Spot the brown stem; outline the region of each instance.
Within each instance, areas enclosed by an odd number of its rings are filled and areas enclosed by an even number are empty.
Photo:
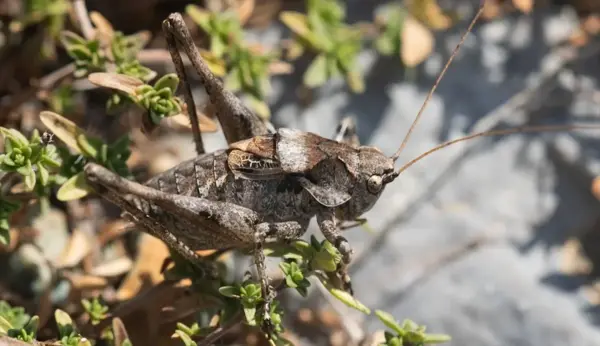
[[[74,0],[73,5],[74,11],[80,26],[83,35],[86,40],[90,40],[94,38],[95,34],[95,30],[93,26],[89,17],[85,2],[84,0]]]

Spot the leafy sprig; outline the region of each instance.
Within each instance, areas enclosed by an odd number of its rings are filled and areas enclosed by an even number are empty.
[[[362,47],[363,36],[362,31],[358,26],[350,26],[344,22],[346,14],[345,8],[340,1],[329,1],[307,0],[307,14],[291,11],[281,12],[280,19],[295,35],[289,51],[288,57],[292,60],[302,55],[308,50],[314,52],[316,56],[304,74],[303,82],[308,87],[313,88],[321,86],[330,79],[341,76],[345,78],[352,92],[360,93],[364,91],[364,81],[356,63],[356,59]]]
[[[385,343],[381,346],[403,346],[424,345],[444,343],[451,339],[448,335],[438,334],[425,334],[426,327],[417,325],[415,322],[407,319],[400,323],[390,314],[381,310],[376,310],[375,313],[379,320],[392,331],[385,331]]]
[[[109,309],[106,305],[102,304],[98,298],[94,297],[92,300],[83,299],[81,302],[84,309],[86,311],[90,318],[92,325],[96,325],[109,316],[107,313]]]
[[[7,172],[16,172],[23,176],[26,189],[32,192],[37,182],[43,186],[47,186],[49,181],[50,171],[60,166],[55,146],[42,140],[37,130],[34,130],[32,135],[29,140],[17,130],[0,127],[0,132],[4,139],[5,153],[0,154],[0,171]]]

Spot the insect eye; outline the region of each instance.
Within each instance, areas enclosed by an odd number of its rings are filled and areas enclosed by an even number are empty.
[[[367,181],[367,187],[368,191],[374,194],[378,193],[381,191],[382,187],[382,177],[377,175],[372,175]]]

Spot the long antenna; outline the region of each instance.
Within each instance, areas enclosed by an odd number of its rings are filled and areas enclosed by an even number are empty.
[[[416,117],[410,127],[402,142],[400,147],[392,157],[393,160],[396,161],[407,144],[411,134],[416,126],[426,107],[433,94],[438,86],[457,53],[463,44],[465,40],[467,35],[471,32],[476,22],[483,12],[485,5],[485,0],[484,0],[477,13],[471,22],[467,30],[462,36],[460,41],[449,58],[447,62],[439,75],[436,80],[433,86],[430,90],[427,96]]]
[[[505,135],[519,133],[557,132],[563,131],[581,129],[579,130],[600,128],[600,125],[592,125],[573,124],[569,125],[549,125],[529,126],[506,129],[486,131],[472,134],[456,139],[445,142],[429,150],[413,159],[404,165],[394,174],[395,176],[399,175],[404,171],[416,163],[430,154],[456,143],[457,143],[479,137],[484,137]]]

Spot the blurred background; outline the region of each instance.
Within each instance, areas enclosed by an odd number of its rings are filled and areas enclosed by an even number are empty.
[[[356,297],[369,308],[386,310],[401,321],[407,317],[432,331],[453,337],[446,345],[598,345],[600,341],[600,179],[600,129],[581,131],[527,134],[481,138],[449,146],[414,165],[387,188],[376,206],[365,215],[369,227],[349,229],[345,235],[356,251],[350,270]],[[292,127],[332,138],[342,117],[353,116],[361,143],[377,146],[390,155],[397,149],[440,72],[481,4],[480,0],[340,1],[345,10],[342,22],[359,27],[363,43],[348,48],[351,63],[335,75],[319,71],[315,63],[320,51],[302,48],[292,39],[299,29],[280,15],[286,11],[309,12],[310,1],[260,0],[217,1],[151,0],[123,1],[85,1],[88,11],[97,11],[117,30],[129,35],[145,30],[150,38],[136,58],[160,75],[174,71],[161,30],[161,22],[170,12],[182,12],[199,46],[212,53],[216,70],[220,65],[213,34],[205,31],[187,5],[218,12],[229,6],[240,15],[245,39],[260,51],[281,50],[281,57],[271,61],[266,77],[271,85],[233,82],[255,111],[278,127]],[[490,0],[430,101],[399,162],[406,162],[440,143],[478,131],[528,125],[599,124],[600,96],[596,77],[600,75],[600,2],[596,0]],[[194,304],[180,287],[162,287],[160,268],[169,251],[157,239],[128,233],[117,208],[94,197],[63,203],[50,193],[48,208],[42,214],[40,203],[29,204],[10,216],[11,243],[0,247],[0,299],[40,316],[40,340],[54,337],[53,309],[60,308],[77,316],[83,313],[78,300],[99,295],[123,319],[134,345],[180,345],[182,341],[170,339],[177,321],[193,321]],[[34,128],[44,129],[37,114],[49,109],[68,117],[89,133],[111,142],[124,133],[131,133],[132,145],[128,166],[140,181],[196,155],[188,126],[165,122],[151,137],[140,133],[139,109],[128,109],[117,115],[107,115],[106,105],[111,93],[60,69],[72,62],[60,38],[61,29],[81,33],[69,0],[4,0],[0,2],[0,126],[16,129],[28,136]],[[384,328],[374,315],[364,315],[331,298],[314,284],[307,299],[291,291],[283,294],[288,330],[298,345],[355,345]],[[226,147],[222,133],[211,125],[210,107],[206,107],[205,142],[209,151]],[[252,333],[236,330],[220,344],[258,344]],[[199,106],[207,97],[194,74],[193,91]],[[243,273],[251,263],[240,259],[235,268]],[[334,57],[337,51],[327,51],[322,56]],[[310,231],[321,236],[313,224]]]

